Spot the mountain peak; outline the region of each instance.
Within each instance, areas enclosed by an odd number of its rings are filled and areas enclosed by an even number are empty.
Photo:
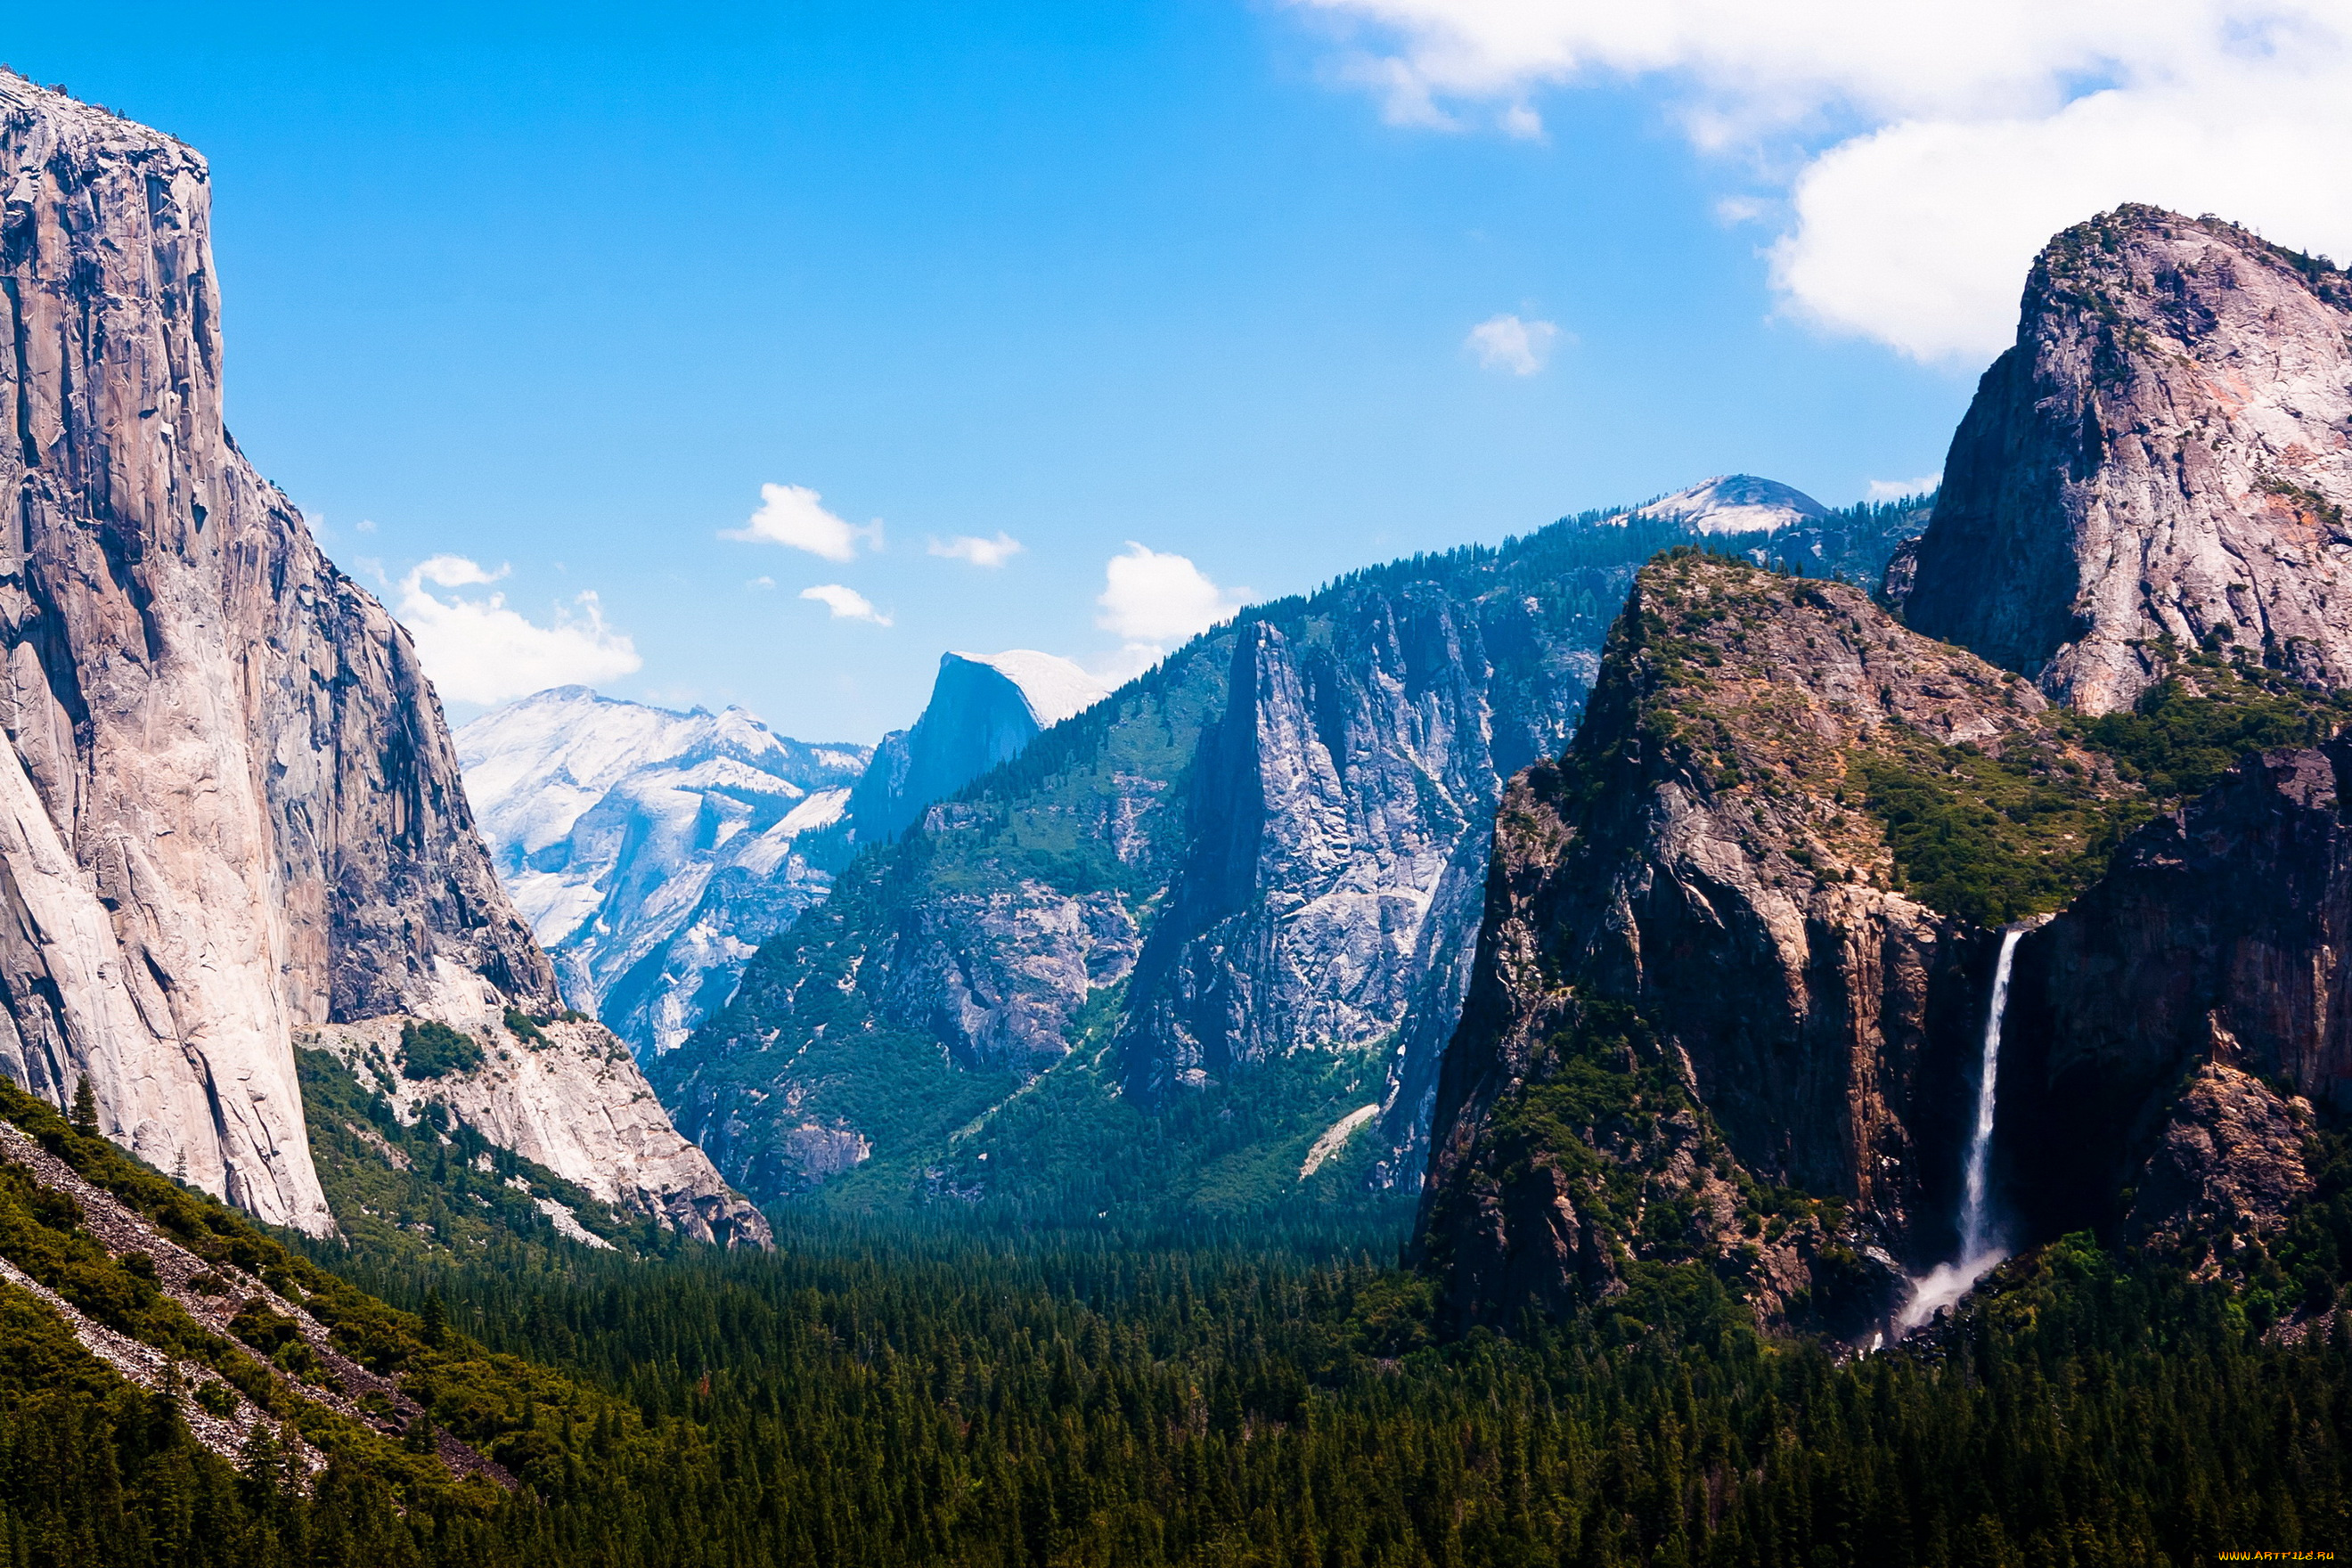
[[[2046,693],[2092,713],[2126,708],[2198,645],[2241,649],[2311,684],[2352,687],[2352,459],[2341,436],[2352,411],[2352,280],[2326,262],[2274,246],[2236,226],[2134,205],[2056,235],[2036,260],[2024,291],[2018,341],[1987,372],[1954,440],[1905,613],[1911,626],[2038,679]]]
[[[1787,485],[1751,474],[1718,475],[1638,507],[1622,515],[1677,523],[1708,535],[1769,531],[1825,517],[1829,510],[1812,498]]]
[[[954,651],[942,656],[942,667],[955,659],[992,668],[1019,688],[1040,731],[1084,710],[1109,694],[1109,689],[1070,659],[1030,649],[1010,649],[991,656]]]

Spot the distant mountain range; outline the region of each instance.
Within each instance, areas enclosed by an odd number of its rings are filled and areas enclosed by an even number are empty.
[[[761,943],[824,896],[858,846],[898,837],[932,804],[1020,751],[1045,727],[1101,698],[1105,689],[1070,661],[1024,649],[993,655],[946,654],[929,701],[914,726],[887,735],[878,747],[803,742],[779,736],[745,710],[676,712],[567,686],[539,693],[475,719],[456,736],[467,793],[508,889],[554,961],[566,1001],[593,1014],[646,1056],[671,1050],[731,994],[744,963]]]
[[[1417,1176],[1438,1060],[1457,1013],[1485,879],[1486,844],[1503,779],[1567,743],[1634,566],[1662,548],[1695,542],[1874,583],[1897,543],[1925,525],[1924,504],[1829,510],[1781,485],[1735,475],[1643,508],[1589,513],[1511,542],[1375,566],[1315,594],[1248,609],[929,810],[904,837],[869,844],[827,897],[761,950],[730,1006],[649,1070],[667,1101],[728,1171],[766,1196],[836,1187],[843,1202],[995,1201],[1042,1213],[1344,1204]],[[976,674],[949,662],[941,692]]]

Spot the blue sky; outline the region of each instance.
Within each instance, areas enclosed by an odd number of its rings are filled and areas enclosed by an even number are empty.
[[[182,136],[212,159],[232,427],[247,453],[312,516],[333,556],[396,605],[441,606],[445,688],[494,695],[518,661],[463,642],[500,609],[556,627],[606,691],[672,704],[740,702],[802,738],[869,740],[918,710],[940,650],[1036,647],[1105,669],[1233,598],[1292,593],[1371,560],[1501,536],[1729,470],[1765,473],[1839,504],[1882,482],[1934,474],[1998,324],[1947,342],[1871,316],[1870,289],[1767,254],[1811,221],[1806,180],[1890,112],[1845,87],[1818,89],[1803,117],[1723,132],[1700,66],[1460,65],[1444,2],[904,5],[700,6],[684,22],[630,7],[350,7],[356,20],[269,5],[55,7],[11,17],[0,52],[18,69]],[[821,492],[823,512],[866,531],[827,536],[834,558],[744,533],[767,485]],[[1177,607],[1103,626],[1107,562],[1186,558],[1151,578]],[[1482,363],[1472,331],[1500,316],[1557,329],[1540,365]],[[1003,534],[1021,547],[992,568],[929,547]],[[783,488],[769,534],[806,540],[812,503]],[[2013,301],[2023,264],[2015,241],[1982,271]]]

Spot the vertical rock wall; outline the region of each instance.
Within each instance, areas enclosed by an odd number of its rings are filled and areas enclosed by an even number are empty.
[[[472,1026],[495,1017],[509,999],[542,1011],[558,1006],[551,968],[509,900],[474,830],[447,731],[409,639],[379,604],[326,561],[289,503],[248,466],[222,423],[220,310],[208,242],[208,173],[202,157],[168,137],[0,74],[0,405],[9,415],[0,460],[0,1069],[58,1101],[89,1079],[106,1132],[148,1160],[271,1221],[322,1233],[333,1224],[310,1156],[291,1043],[294,1027],[407,1013]],[[647,1098],[633,1071],[623,1097]]]
[[[1950,449],[1935,517],[1919,544],[1905,611],[1911,626],[2037,678],[2047,694],[2087,713],[2125,710],[2171,665],[2165,648],[2214,640],[2258,651],[2270,666],[2336,688],[2352,679],[2352,279],[2228,224],[2130,205],[2062,233],[2040,255],[2026,283],[2018,342],[1988,370]]]

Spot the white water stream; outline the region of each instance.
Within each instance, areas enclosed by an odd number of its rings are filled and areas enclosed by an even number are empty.
[[[1958,1215],[1959,1258],[1914,1279],[1912,1295],[1895,1321],[1898,1336],[1931,1320],[1937,1312],[1956,1303],[1987,1273],[2007,1257],[1988,1232],[1988,1174],[1990,1146],[1995,1123],[1999,1056],[2015,948],[2027,928],[2021,924],[2003,931],[1983,1036],[1975,1120],[1967,1150],[1962,1205]]]

